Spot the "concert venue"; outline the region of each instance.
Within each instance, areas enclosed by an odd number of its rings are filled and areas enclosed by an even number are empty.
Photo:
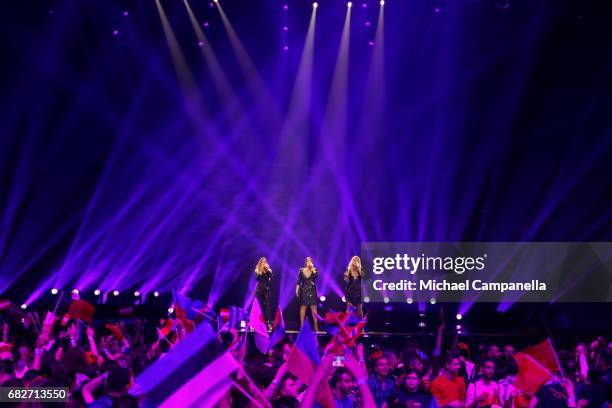
[[[0,4],[2,89],[0,102],[0,406],[124,407],[609,408],[612,402],[612,3],[593,0],[250,0],[22,0]]]

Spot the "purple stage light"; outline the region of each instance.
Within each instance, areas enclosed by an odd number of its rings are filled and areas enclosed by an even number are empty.
[[[463,316],[461,315],[463,314],[458,313],[456,316],[457,321],[458,320],[461,320]]]
[[[288,51],[289,49],[289,47],[288,46],[284,46],[283,49],[284,51]]]
[[[365,24],[365,26],[370,27],[371,26],[371,22],[370,21],[366,21]]]
[[[441,8],[437,7],[435,8],[434,9],[435,14],[436,13],[440,13],[440,9]]]
[[[119,32],[118,30],[114,30],[112,33],[114,36],[118,36]]]
[[[54,288],[51,289],[51,294],[54,295],[56,295],[58,293],[58,289]]]
[[[127,16],[126,17],[130,14],[129,13],[127,10],[123,12],[123,16]]]
[[[28,305],[25,303],[21,305],[21,309],[25,310],[26,308],[27,310]]]
[[[76,288],[72,290],[72,293],[76,295],[80,294],[79,293],[79,290]]]
[[[406,301],[408,304],[412,304],[413,303],[413,299],[410,297],[406,299]]]
[[[121,293],[117,290],[114,290],[113,293],[114,296],[117,296]]]
[[[97,296],[99,296],[101,292],[99,289],[95,289],[94,291],[94,295]]]
[[[436,298],[432,297],[430,300],[430,302],[432,305],[436,303]]]
[[[325,302],[326,301],[326,297],[325,295],[321,295],[319,299],[320,299],[321,302]]]
[[[207,28],[208,26],[209,28],[209,22],[208,21],[204,21],[203,26]]]
[[[283,7],[284,10],[288,10],[288,4],[284,4]]]
[[[288,27],[286,26],[284,26],[283,29],[284,31],[288,31]]]
[[[155,296],[153,297],[159,297],[159,292],[158,291],[154,291],[153,295]]]
[[[370,46],[374,46],[374,41],[369,41],[368,44]]]
[[[205,44],[204,43],[203,41],[199,41],[198,44],[199,47],[201,47]]]
[[[134,296],[137,297],[141,296],[141,292],[137,290],[134,292]]]
[[[367,8],[368,7],[367,3],[362,3],[362,8]]]

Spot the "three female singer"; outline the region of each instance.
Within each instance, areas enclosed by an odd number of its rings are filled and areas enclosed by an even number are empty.
[[[353,256],[350,261],[348,266],[344,274],[344,279],[347,285],[345,296],[347,304],[347,314],[349,311],[350,306],[355,306],[360,317],[363,317],[363,315],[361,285],[363,274],[363,269],[361,265],[361,259],[357,256]]]
[[[271,299],[271,285],[272,271],[265,257],[262,257],[258,262],[255,269],[257,284],[255,292],[255,295],[261,307],[268,329],[271,330],[273,321]]]
[[[318,297],[315,282],[318,276],[318,271],[314,266],[311,257],[307,257],[305,260],[304,267],[299,269],[298,277],[296,287],[296,295],[299,299],[300,307],[299,311],[300,317],[300,327],[302,327],[304,322],[307,307],[309,307],[311,311],[313,321],[313,325],[315,332],[318,332],[318,321],[316,316],[317,312],[317,301]]]

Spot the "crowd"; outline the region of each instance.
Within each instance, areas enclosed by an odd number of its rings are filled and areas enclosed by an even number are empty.
[[[244,369],[234,374],[235,385],[216,405],[222,407],[265,406],[279,407],[320,406],[320,390],[330,389],[335,407],[482,408],[548,408],[579,407],[608,408],[612,406],[612,344],[602,337],[576,344],[574,349],[556,349],[560,370],[547,382],[529,393],[514,386],[520,366],[514,357],[517,351],[513,343],[497,339],[485,342],[464,336],[449,344],[443,344],[443,325],[435,341],[429,344],[409,338],[394,347],[382,346],[365,346],[360,339],[355,347],[345,348],[342,353],[330,352],[326,342],[329,337],[319,336],[318,340],[321,359],[308,385],[304,384],[288,370],[287,360],[291,352],[294,339],[287,335],[266,354],[257,351],[249,334],[245,341],[239,341],[244,334],[234,330],[219,335],[219,339],[229,350]],[[44,321],[39,327],[3,317],[0,350],[0,387],[69,387],[69,402],[21,404],[25,406],[114,407],[137,407],[141,401],[128,393],[135,378],[147,367],[168,353],[188,335],[180,320],[170,332],[163,331],[164,322],[148,322],[143,319],[87,324],[75,319],[61,321],[58,316]]]

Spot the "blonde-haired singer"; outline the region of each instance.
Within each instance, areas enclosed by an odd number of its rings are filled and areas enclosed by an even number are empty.
[[[315,332],[318,332],[317,308],[317,292],[315,282],[318,276],[318,272],[314,265],[311,257],[307,257],[305,260],[304,267],[299,269],[298,278],[296,286],[296,296],[299,298],[300,306],[299,312],[300,316],[300,327],[303,326],[307,307],[309,307],[311,311],[313,321],[313,325]]]
[[[363,317],[361,285],[363,274],[363,270],[359,256],[353,256],[350,261],[344,274],[344,279],[347,284],[345,295],[347,306],[347,313],[352,305],[357,308],[357,311],[360,317]]]

